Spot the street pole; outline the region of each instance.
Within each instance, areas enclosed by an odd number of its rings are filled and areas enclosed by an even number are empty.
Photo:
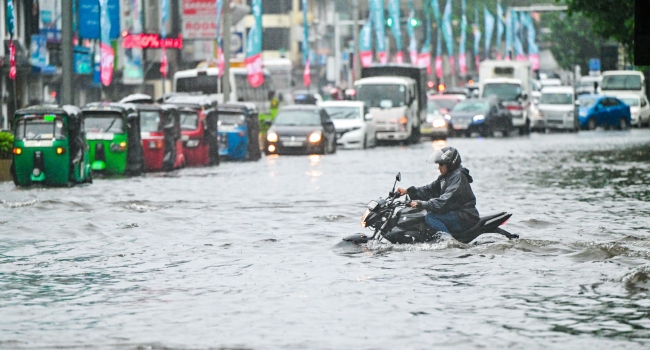
[[[334,23],[334,27],[335,33],[334,32],[335,39],[334,37],[335,43],[334,41],[335,51],[335,86],[338,88],[341,84],[341,56],[340,37],[339,18],[338,13],[335,13]]]
[[[230,1],[224,1],[224,7],[223,30],[223,42],[224,66],[224,71],[222,75],[221,81],[223,88],[223,103],[230,102],[230,93],[231,89],[229,77],[230,75],[230,57],[231,53],[230,49],[231,43],[231,26],[230,5]]]
[[[61,99],[61,103],[64,105],[74,103],[73,92],[72,93],[73,68],[72,21],[72,0],[61,0],[61,17],[62,29],[61,36],[62,72]]]
[[[359,47],[359,35],[358,24],[359,26],[358,0],[353,0],[353,17],[354,25],[353,30],[354,52],[354,58],[353,63],[354,67],[354,75],[353,80],[359,79],[361,76],[360,58],[359,55],[360,54]]]

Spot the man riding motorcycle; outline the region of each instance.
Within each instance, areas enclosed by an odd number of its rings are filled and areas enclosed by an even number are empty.
[[[412,200],[410,207],[415,208],[423,208],[428,212],[425,218],[426,225],[435,232],[439,231],[453,233],[460,233],[474,226],[479,220],[479,214],[476,208],[476,199],[470,185],[473,181],[468,169],[462,167],[460,154],[454,147],[444,147],[430,155],[427,162],[437,164],[441,174],[433,183],[420,187],[411,186],[407,189],[398,188],[397,192],[402,196],[408,194]]]

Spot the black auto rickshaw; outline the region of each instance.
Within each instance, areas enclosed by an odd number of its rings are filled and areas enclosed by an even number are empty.
[[[257,108],[253,103],[238,102],[232,103],[222,104],[218,106],[219,121],[220,151],[220,156],[232,160],[257,160],[261,158],[261,153],[259,137],[260,132],[259,127],[259,120]]]
[[[144,170],[144,157],[141,139],[140,118],[135,105],[124,103],[110,103],[99,102],[86,105],[82,110],[86,133],[86,140],[89,147],[89,155],[92,171],[97,172],[102,172],[110,174],[140,175]]]
[[[60,186],[86,182],[91,183],[92,178],[85,137],[84,125],[80,109],[74,106],[38,105],[16,111],[12,124],[15,135],[13,149],[14,156],[11,171],[14,182],[17,186],[28,186],[37,183],[54,186]]]

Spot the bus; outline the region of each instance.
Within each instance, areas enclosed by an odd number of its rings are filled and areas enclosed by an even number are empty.
[[[271,58],[273,59],[263,58],[262,65],[270,74],[273,80],[274,85],[276,89],[277,98],[287,103],[291,103],[293,90],[295,85],[293,78],[293,65],[291,60],[286,58]]]

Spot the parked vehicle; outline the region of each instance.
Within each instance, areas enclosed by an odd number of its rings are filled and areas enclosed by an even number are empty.
[[[295,104],[317,105],[322,104],[323,100],[322,96],[318,93],[305,90],[296,90],[293,94],[293,99]]]
[[[617,98],[599,95],[581,95],[578,100],[579,106],[579,117],[580,125],[582,129],[594,130],[598,126],[606,127],[615,127],[619,129],[627,129],[631,122],[631,118],[630,107]]]
[[[166,103],[172,104],[179,107],[181,130],[181,137],[183,145],[183,153],[186,166],[194,166],[217,165],[220,163],[219,145],[219,117],[217,111],[217,100],[206,95],[175,94],[166,99]]]
[[[320,154],[335,153],[337,148],[336,131],[334,124],[325,110],[321,107],[313,105],[294,105],[282,107],[279,111],[267,134],[267,144],[264,151],[268,154]]]
[[[377,140],[382,141],[398,141],[410,143],[418,142],[420,135],[420,125],[426,119],[427,101],[427,76],[425,68],[404,64],[391,64],[387,65],[379,65],[363,68],[361,73],[362,78],[354,82],[357,100],[363,101],[368,108],[377,129]]]
[[[621,94],[635,94],[641,96],[646,95],[645,80],[643,73],[638,71],[631,71],[620,70],[616,71],[606,71],[602,73],[602,80],[599,89],[599,93],[605,95],[617,97]]]
[[[551,86],[542,88],[542,94],[538,105],[539,111],[539,115],[544,118],[545,126],[545,130],[566,130],[576,132],[579,130],[579,124],[577,116],[577,109],[574,90],[571,86]]]
[[[631,125],[637,127],[650,126],[650,105],[645,95],[641,96],[634,94],[622,94],[617,97],[630,107],[631,115]]]
[[[501,132],[504,136],[508,135],[513,126],[511,113],[504,107],[498,99],[493,98],[487,99],[473,99],[459,102],[450,112],[450,121],[454,134],[464,134],[468,136],[475,132],[484,137],[492,136],[497,131]]]
[[[547,87],[551,87],[562,86],[562,82],[560,79],[556,78],[548,78],[544,79],[540,79],[539,82],[541,86],[541,89],[543,89]]]
[[[82,110],[85,127],[87,145],[89,146],[89,159],[93,172],[102,172],[108,174],[140,175],[144,170],[144,157],[141,138],[140,125],[140,117],[134,104],[106,103],[101,102],[86,105]]]
[[[440,108],[434,100],[429,99],[428,101],[427,116],[425,121],[421,125],[420,130],[422,136],[434,139],[441,139],[443,140],[447,138],[449,133],[449,120],[450,118],[448,114],[444,114],[440,112]]]
[[[42,184],[52,186],[61,186],[79,183],[92,183],[92,178],[85,136],[84,125],[80,109],[70,105],[59,106],[51,105],[42,105],[30,107],[16,111],[12,125],[14,130],[13,161],[11,172],[14,183],[18,186],[29,186],[33,184]]]
[[[583,76],[579,78],[579,79],[576,85],[575,91],[576,95],[589,94],[596,94],[600,85],[602,78],[601,76]]]
[[[457,103],[466,99],[459,95],[453,95],[437,94],[428,96],[428,101],[433,101],[439,106],[439,110],[443,115],[449,113]]]
[[[241,103],[232,103],[222,104],[218,106],[219,120],[219,134],[220,146],[219,151],[221,157],[231,160],[259,160],[261,157],[259,119],[257,110],[255,104],[239,102]]]
[[[536,98],[531,104],[529,110],[529,116],[531,123],[530,132],[543,132],[546,130],[545,127],[546,126],[545,121],[539,110],[539,98]],[[539,96],[541,98],[541,92]]]
[[[170,104],[155,105],[151,104],[138,105],[141,123],[141,133],[145,163],[145,171],[167,171],[179,168],[185,165],[181,135],[180,116],[178,107]]]
[[[344,148],[359,148],[363,149],[376,146],[376,129],[372,117],[362,101],[324,101],[321,105],[333,121],[337,135],[337,146]]]

